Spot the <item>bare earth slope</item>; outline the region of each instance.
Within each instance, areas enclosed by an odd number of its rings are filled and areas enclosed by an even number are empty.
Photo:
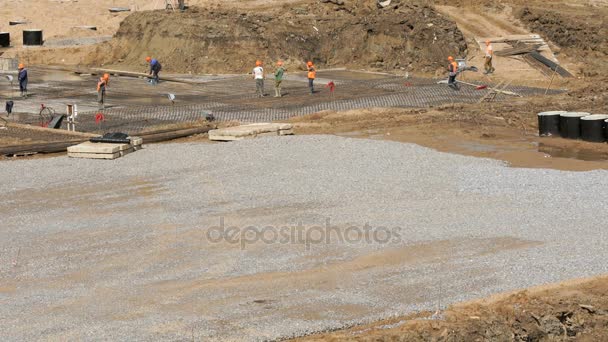
[[[431,6],[402,2],[393,7],[381,10],[370,6],[341,6],[330,3],[322,4],[310,2],[296,6],[286,5],[272,10],[250,11],[231,9],[192,8],[184,13],[160,11],[135,13],[125,19],[118,30],[110,51],[101,49],[92,63],[109,63],[121,60],[123,64],[138,65],[146,55],[154,55],[164,62],[168,70],[183,72],[240,72],[248,70],[255,60],[260,59],[267,63],[281,59],[287,60],[289,64],[301,66],[306,60],[313,60],[319,65],[390,69],[404,67],[430,71],[443,66],[444,58],[449,54],[465,54],[466,48],[463,36],[454,23],[440,15]]]

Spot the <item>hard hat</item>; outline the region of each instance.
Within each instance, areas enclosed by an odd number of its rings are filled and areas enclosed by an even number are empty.
[[[307,64],[307,66],[310,66],[308,67],[313,66],[313,62],[312,61],[308,61]]]
[[[278,66],[282,66],[283,64],[283,63],[280,59],[277,63]]]
[[[147,57],[145,58],[146,62],[150,62],[152,59],[151,57]]]
[[[448,59],[450,61],[454,60],[455,59],[451,56],[449,56]]]
[[[261,66],[262,64],[262,62],[258,60],[257,60],[255,64],[257,65],[255,66]]]
[[[25,67],[23,63],[19,63],[21,64],[18,64],[18,69],[24,69],[24,67]]]
[[[110,77],[111,76],[107,73],[106,72],[103,76],[103,79],[108,80]]]

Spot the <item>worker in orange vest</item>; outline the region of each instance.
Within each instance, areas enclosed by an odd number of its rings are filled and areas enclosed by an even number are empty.
[[[308,75],[308,80],[310,91],[310,95],[313,95],[314,93],[314,81],[316,77],[316,70],[314,66],[312,61],[308,61],[307,64]]]
[[[105,97],[106,93],[106,89],[109,84],[109,81],[110,75],[106,73],[101,77],[100,78],[97,84],[98,102],[100,109],[104,108]]]
[[[449,86],[454,89],[457,90],[459,89],[457,84],[456,83],[456,77],[458,74],[458,64],[451,55],[448,58],[449,63],[448,67],[449,75],[448,82],[448,86]]]
[[[495,69],[492,64],[493,56],[493,48],[490,40],[486,40],[485,57],[484,70],[485,68],[485,74],[489,74],[494,72],[496,70]]]

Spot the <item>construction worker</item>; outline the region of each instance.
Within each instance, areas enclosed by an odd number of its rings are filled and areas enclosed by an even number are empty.
[[[256,95],[260,98],[264,96],[264,78],[265,80],[264,70],[262,66],[262,62],[258,60],[257,60],[255,64],[257,66],[253,69],[252,76],[256,83]]]
[[[448,58],[449,63],[448,67],[449,75],[448,82],[448,86],[449,86],[454,89],[457,90],[459,89],[457,84],[456,83],[456,77],[458,74],[458,64],[451,55]]]
[[[485,60],[484,67],[485,71],[484,74],[488,74],[492,73],[496,70],[495,69],[492,64],[493,54],[493,48],[490,40],[486,40],[485,45],[486,43],[485,54]]]
[[[283,67],[283,62],[279,60],[277,63],[277,67],[278,67],[274,74],[275,78],[275,97],[282,97],[281,90],[281,85],[283,78],[285,70]]]
[[[312,61],[308,61],[307,64],[307,68],[308,72],[307,77],[308,75],[308,80],[310,91],[310,95],[313,95],[314,93],[314,81],[316,77],[316,70],[314,66]]]
[[[24,65],[24,64],[20,63],[18,66],[18,79],[20,91],[22,97],[25,98],[27,97],[28,74],[27,70]]]
[[[150,64],[150,70],[149,75],[153,76],[152,77],[150,81],[150,83],[154,85],[158,84],[159,80],[159,73],[162,69],[162,65],[157,60],[150,57],[146,57],[146,62]]]
[[[109,84],[109,81],[110,75],[106,73],[101,77],[100,78],[97,84],[98,102],[100,110],[101,109],[105,108],[104,104],[105,100],[106,89]]]

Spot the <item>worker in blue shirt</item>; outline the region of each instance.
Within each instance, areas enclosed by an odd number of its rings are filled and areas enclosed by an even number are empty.
[[[161,71],[162,67],[160,63],[155,59],[153,59],[150,57],[146,57],[146,61],[150,64],[150,70],[149,74],[152,75],[152,80],[149,82],[153,84],[158,84],[159,80],[159,72]]]

